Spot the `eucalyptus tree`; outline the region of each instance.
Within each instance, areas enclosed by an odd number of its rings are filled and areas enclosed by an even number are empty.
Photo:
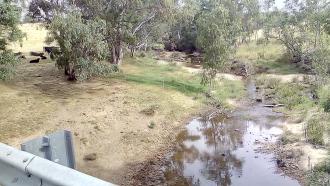
[[[56,13],[61,12],[66,12],[70,7],[74,1],[68,0],[31,0],[29,3],[27,15],[30,18],[34,21],[39,22],[46,21],[44,22],[51,23]]]
[[[258,0],[243,0],[241,1],[237,1],[238,11],[241,15],[238,16],[241,18],[241,22],[242,30],[241,37],[243,41],[246,41],[246,39],[251,40],[251,36],[255,33],[257,38],[257,32],[260,28],[260,4]]]
[[[146,40],[146,38],[150,36],[149,32],[157,20],[164,18],[167,10],[171,3],[171,0],[162,0],[158,1],[150,0],[79,0],[74,2],[75,4],[86,17],[98,17],[106,22],[106,40],[110,54],[110,61],[114,64],[119,64],[122,62],[124,51],[124,45],[127,44],[134,47],[142,40]]]
[[[108,73],[112,71],[112,67],[102,62],[106,58],[107,50],[105,39],[105,29],[106,25],[104,20],[96,19],[85,20],[81,14],[76,12],[66,14],[66,16],[55,16],[49,27],[50,32],[47,41],[49,42],[56,41],[59,46],[60,50],[53,50],[52,55],[56,61],[56,65],[61,69],[64,69],[66,74],[69,76],[67,80],[84,80],[94,76],[106,75]]]
[[[10,0],[0,0],[0,79],[2,80],[10,78],[13,74],[14,73],[14,69],[18,61],[10,50],[7,50],[7,47],[8,43],[13,42],[19,40],[23,37],[23,33],[19,30],[18,25],[20,17],[20,14],[21,10]]]
[[[197,38],[197,28],[196,21],[201,12],[202,8],[202,2],[199,0],[184,0],[178,1],[174,9],[173,20],[169,26],[170,26],[169,32],[168,32],[164,42],[166,48],[172,50],[176,50],[188,52],[193,52],[198,49],[196,40]]]
[[[330,58],[326,56],[328,52],[324,52],[329,50],[328,45],[329,41],[329,37],[327,33],[327,21],[329,18],[329,10],[330,2],[326,0],[286,0],[284,9],[279,10],[274,9],[267,13],[272,15],[267,25],[270,28],[264,29],[273,31],[270,36],[280,41],[286,48],[292,62],[300,64],[304,69],[313,71],[318,74],[324,74],[323,70],[328,71],[327,60]]]
[[[160,34],[160,30],[158,29],[163,20],[167,20],[167,17],[169,8],[172,4],[172,0],[162,0],[158,1],[150,0],[64,0],[60,1],[46,0],[33,0],[29,7],[29,13],[28,15],[37,20],[44,20],[51,23],[55,16],[63,16],[73,11],[80,12],[84,20],[96,19],[96,18],[104,20],[106,24],[105,31],[105,40],[109,50],[109,59],[112,64],[120,64],[123,58],[125,45],[131,49],[132,53],[138,48],[145,46],[151,40],[156,39],[155,35]]]
[[[228,0],[224,1],[209,0],[203,2],[203,9],[200,15],[197,20],[197,40],[198,46],[202,48],[204,53],[204,64],[203,83],[207,83],[216,76],[216,73],[225,68],[228,61],[235,50],[235,44],[238,38],[242,31],[240,6],[237,2]]]

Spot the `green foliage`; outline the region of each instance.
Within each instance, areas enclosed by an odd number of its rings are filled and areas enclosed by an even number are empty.
[[[297,63],[305,70],[309,71],[314,68],[317,74],[322,75],[326,74],[329,75],[329,52],[325,51],[324,46],[327,46],[328,41],[328,37],[326,33],[327,28],[328,12],[330,4],[325,1],[319,1],[304,0],[300,1],[285,1],[285,9],[280,11],[275,9],[271,12],[269,7],[264,15],[268,17],[264,23],[265,29],[264,27],[265,34],[268,38],[272,37],[278,39],[286,48],[292,62]]]
[[[285,145],[285,144],[289,144],[297,142],[300,140],[298,136],[289,131],[285,131],[281,138],[280,137],[281,142]]]
[[[323,137],[324,133],[325,127],[323,123],[324,122],[317,118],[312,118],[307,122],[307,126],[306,131],[308,141],[313,144],[323,145],[324,143]]]
[[[322,106],[325,112],[330,112],[330,85],[326,85],[326,86],[321,87],[318,91],[317,93],[319,98],[319,102],[321,106],[321,108]]]
[[[216,91],[215,93],[215,97],[222,103],[223,103],[228,99],[237,99],[242,98],[245,94],[244,88],[245,89],[244,85],[241,81],[223,80],[222,82],[215,87]]]
[[[266,91],[268,96],[269,95],[278,103],[284,104],[286,108],[291,109],[289,110],[296,109],[300,109],[304,110],[309,108],[313,106],[314,102],[310,100],[305,92],[305,87],[300,83],[293,83],[295,82],[289,83],[281,83],[279,79],[275,78],[271,78],[262,76],[258,78],[256,82],[257,86],[261,86],[265,89],[265,93]]]
[[[20,9],[12,3],[13,2],[9,0],[0,3],[0,80],[10,79],[13,76],[15,67],[18,61],[10,51],[6,50],[6,46],[7,46],[9,42],[20,40],[23,36],[22,32],[19,30],[17,26],[19,22],[20,14]]]
[[[109,65],[102,63],[102,61],[107,57],[107,49],[104,36],[105,22],[99,19],[91,20],[84,20],[81,16],[81,14],[69,14],[64,17],[56,15],[49,27],[50,31],[49,41],[54,40],[58,43],[60,50],[54,54],[58,68],[65,68],[70,70],[70,75],[74,75],[79,80],[87,79],[93,76],[102,76],[112,72],[113,68]]]
[[[279,87],[280,82],[279,80],[275,78],[259,77],[256,82],[256,83],[258,86],[262,86],[267,89],[277,89],[275,88]]]
[[[307,182],[307,185],[312,186],[318,186],[329,185],[330,181],[330,160],[328,157],[325,161],[317,165],[309,172],[308,173],[306,178]]]
[[[200,75],[196,74],[192,74],[186,71],[178,66],[173,66],[171,63],[167,64],[157,64],[157,61],[149,57],[143,58],[135,58],[137,59],[129,58],[126,59],[126,65],[122,67],[125,69],[122,74],[116,74],[111,77],[118,79],[136,83],[161,87],[166,89],[170,89],[178,91],[183,93],[189,96],[197,96],[208,91],[207,87],[204,86],[200,83],[201,79]],[[212,89],[212,96],[220,102],[226,104],[225,100],[232,98],[241,98],[244,94],[244,84],[240,81],[221,80],[220,82],[215,83]]]
[[[79,0],[74,2],[74,6],[78,6],[85,18],[99,18],[103,20],[107,26],[105,29],[105,39],[109,52],[110,61],[114,64],[120,64],[124,55],[124,45],[127,44],[131,50],[132,54],[134,54],[134,50],[140,47],[146,46],[150,40],[157,38],[158,34],[164,29],[159,29],[163,20],[166,20],[168,8],[171,4],[169,0],[153,1],[149,0],[145,1],[139,0],[116,0],[112,1],[102,0]]]
[[[171,65],[160,65],[154,60],[150,58],[146,57],[147,58],[138,58],[135,60],[131,59],[127,62],[140,69],[136,72],[130,73],[128,72],[120,75],[116,75],[115,77],[121,79],[132,82],[150,85],[154,85],[159,86],[165,88],[173,89],[188,95],[192,95],[196,94],[201,93],[206,89],[200,83],[200,77],[197,75],[192,75],[186,72],[182,71],[179,67]]]
[[[316,166],[312,171],[307,174],[307,185],[312,186],[328,185],[330,182],[330,165],[329,160],[321,164]]]
[[[192,52],[197,49],[197,45],[196,41],[197,37],[196,22],[196,17],[200,14],[201,8],[200,1],[192,0],[184,0],[184,5],[177,5],[174,9],[173,14],[173,18],[171,21],[169,32],[168,31],[167,35],[165,39],[164,37],[165,49],[170,50],[175,50],[187,52]]]
[[[203,49],[204,53],[204,64],[203,83],[209,83],[211,79],[215,77],[216,73],[220,70],[223,70],[231,55],[234,51],[234,46],[240,31],[239,19],[237,14],[238,12],[236,4],[231,1],[209,1],[205,9],[197,19],[197,30],[198,34],[197,39],[198,46]]]
[[[322,108],[323,107],[325,112],[330,112],[330,99],[328,99],[322,104]]]
[[[329,46],[323,46],[316,48],[311,55],[312,55],[312,63],[315,73],[324,78],[330,77],[330,50]]]
[[[18,61],[15,57],[12,52],[8,51],[1,51],[0,49],[0,80],[2,80],[11,79],[13,76],[15,72],[15,67],[18,62]]]
[[[169,33],[168,38],[166,38],[167,49],[169,49],[187,52],[192,52],[196,50],[201,51],[206,51],[203,47],[198,44],[199,27],[201,26],[199,20],[204,19],[206,25],[208,21],[214,21],[214,19],[207,20],[206,13],[210,13],[211,14],[215,13],[217,7],[222,6],[222,8],[229,11],[232,18],[232,20],[221,20],[222,16],[216,15],[219,19],[216,18],[214,23],[234,20],[238,22],[238,26],[241,32],[241,39],[246,41],[246,38],[251,36],[254,30],[258,28],[258,24],[257,20],[259,16],[259,2],[255,0],[231,1],[199,0],[183,0],[178,2],[174,14],[174,20]],[[206,37],[208,35],[203,35]],[[217,28],[215,31],[219,29]]]
[[[280,103],[285,104],[285,105],[288,109],[299,108],[303,109],[307,109],[308,107],[313,105],[313,102],[309,100],[309,99],[304,93],[304,87],[302,86],[298,83],[280,83],[275,89],[275,99]]]
[[[239,46],[237,50],[236,57],[237,58],[242,61],[247,61],[253,65],[257,73],[263,73],[286,74],[294,74],[302,72],[300,69],[290,63],[289,56],[285,53],[283,53],[283,49],[285,49],[281,44],[281,43],[277,41],[272,39],[268,41],[267,45],[261,44],[266,40],[262,38],[255,42],[245,43]],[[258,45],[258,41],[262,43]]]
[[[9,42],[17,41],[23,37],[23,33],[18,29],[18,25],[21,11],[20,10],[16,5],[12,4],[12,1],[9,0],[2,3],[0,3],[0,50],[5,50],[6,46]]]

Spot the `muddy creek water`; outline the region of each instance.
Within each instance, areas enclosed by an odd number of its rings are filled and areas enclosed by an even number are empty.
[[[239,108],[228,116],[212,114],[206,117],[197,118],[193,120],[186,126],[186,130],[181,133],[177,138],[178,144],[175,151],[170,156],[170,164],[165,169],[165,174],[166,182],[170,185],[234,185],[261,186],[265,185],[270,186],[281,186],[279,185],[294,186],[299,185],[298,181],[284,175],[278,170],[274,154],[270,154],[260,153],[258,150],[263,142],[275,142],[282,133],[280,126],[283,122],[284,118],[280,113],[273,112],[271,108],[267,108],[258,103],[249,103]],[[249,100],[253,100],[255,96],[255,87],[250,83],[247,87]]]

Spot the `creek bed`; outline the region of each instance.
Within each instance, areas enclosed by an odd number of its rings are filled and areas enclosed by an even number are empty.
[[[282,114],[273,112],[271,108],[266,108],[260,103],[250,103],[244,104],[228,116],[223,115],[209,116],[194,119],[187,125],[185,130],[178,135],[176,148],[173,152],[169,154],[169,163],[164,167],[165,181],[168,185],[232,185],[277,186],[281,185],[290,186],[300,185],[298,181],[283,174],[279,169],[274,154],[269,154],[258,152],[264,142],[276,142],[282,133],[281,126],[284,120]],[[247,85],[249,97],[252,100],[255,95],[255,87],[250,84]]]

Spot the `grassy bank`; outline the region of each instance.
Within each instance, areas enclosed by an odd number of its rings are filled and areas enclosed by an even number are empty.
[[[318,148],[326,149],[330,149],[330,143],[329,139],[330,133],[330,115],[328,109],[328,102],[330,99],[330,89],[326,88],[330,85],[315,86],[306,80],[300,81],[294,80],[290,82],[283,82],[279,79],[273,78],[266,76],[259,76],[257,79],[257,83],[263,90],[262,94],[273,104],[282,104],[285,106],[277,109],[281,112],[285,113],[288,117],[289,122],[285,127],[285,132],[281,139],[284,145],[296,144],[300,144],[302,149],[309,144],[315,147],[315,153]],[[307,172],[306,181],[309,185],[323,185],[328,182],[330,177],[329,166],[329,161],[312,166],[316,166],[312,170]],[[311,157],[313,159],[318,157]]]
[[[255,68],[261,68],[265,69],[266,73],[283,74],[281,75],[290,74],[296,74],[302,72],[291,64],[288,63],[288,59],[285,53],[285,48],[281,44],[276,41],[272,40],[267,45],[263,44],[259,44],[258,42],[254,41],[250,43],[244,44],[239,47],[237,53],[237,58],[241,60],[250,62]]]
[[[220,102],[227,106],[226,101],[229,99],[236,99],[241,98],[244,94],[244,85],[242,81],[236,80],[231,80],[223,79],[216,81],[214,85],[211,89],[208,87],[201,84],[201,75],[189,72],[181,66],[171,62],[159,64],[157,61],[150,56],[145,57],[126,58],[119,74],[112,75],[112,78],[119,79],[128,82],[144,85],[150,85],[160,87],[164,89],[171,89],[183,93],[188,96],[194,97],[196,99],[204,100],[204,94],[209,91],[213,97]]]
[[[321,163],[317,165],[313,164],[314,170],[306,172],[306,183],[309,185],[323,185],[328,182],[330,177],[329,166],[329,160],[327,163],[318,160],[322,156],[316,155],[319,148],[324,149],[326,155],[326,149],[330,149],[330,96],[330,87],[329,83],[320,85],[314,76],[304,74],[304,72],[293,64],[291,64],[285,54],[285,50],[277,41],[272,41],[266,45],[254,42],[240,46],[236,57],[241,60],[250,63],[256,69],[263,69],[261,73],[256,75],[256,83],[258,87],[259,95],[263,100],[264,104],[281,104],[285,106],[276,108],[276,110],[285,114],[288,118],[287,124],[284,127],[284,133],[281,139],[282,144],[289,147],[294,144],[298,145],[302,150],[306,147],[311,147],[312,152],[306,149],[306,157],[311,155],[311,161]],[[302,160],[303,164],[307,163]]]

